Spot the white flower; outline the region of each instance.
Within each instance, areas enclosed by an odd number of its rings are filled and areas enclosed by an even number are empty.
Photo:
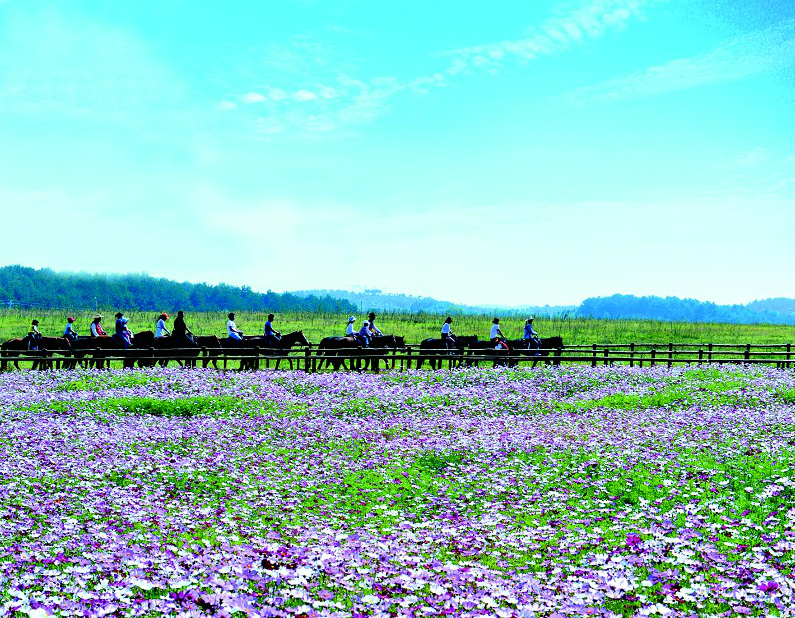
[[[443,586],[436,583],[431,583],[430,586],[430,592],[436,595],[441,595],[447,592],[447,589]]]
[[[363,603],[373,605],[373,604],[377,604],[379,600],[375,595],[370,594],[363,596],[362,601]]]

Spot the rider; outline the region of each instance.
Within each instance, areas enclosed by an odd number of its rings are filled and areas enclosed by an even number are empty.
[[[523,338],[527,345],[527,349],[534,349],[538,350],[540,347],[540,340],[537,332],[533,328],[534,317],[531,317],[526,320]]]
[[[162,338],[167,337],[171,335],[170,331],[166,327],[165,323],[169,318],[168,313],[162,312],[159,317],[156,324],[155,338]]]
[[[123,317],[123,312],[117,312],[115,315],[116,319],[115,324],[115,332],[113,336],[122,346],[125,350],[132,345],[131,336],[131,332],[127,325],[128,323],[128,319]]]
[[[365,347],[369,347],[370,333],[369,325],[370,326],[369,321],[365,320],[360,330],[355,335],[356,339]]]
[[[346,337],[349,336],[354,336],[355,334],[354,326],[353,325],[355,321],[355,317],[351,315],[348,319],[346,330]]]
[[[63,335],[63,337],[67,339],[71,342],[75,342],[78,338],[78,334],[73,325],[75,321],[75,317],[67,316],[67,323]]]
[[[448,352],[455,348],[455,334],[451,332],[452,317],[448,316],[445,321],[441,329],[441,338],[444,342],[446,348]]]
[[[383,336],[383,334],[374,323],[376,316],[374,312],[369,312],[368,319],[370,324],[369,333],[370,338],[378,336]]]
[[[172,337],[178,342],[183,342],[191,345],[195,344],[193,333],[188,328],[184,319],[184,311],[179,310],[173,324]]]
[[[495,344],[495,348],[498,349],[505,347],[504,340],[504,336],[499,326],[499,318],[494,317],[489,337],[491,342]]]
[[[33,319],[28,333],[26,338],[27,342],[27,346],[28,350],[37,350],[39,343],[43,337],[38,328],[39,323],[37,319]]]
[[[91,323],[90,328],[91,338],[107,336],[101,325],[101,321],[103,317],[101,314],[95,314]]]
[[[281,333],[273,329],[272,323],[275,317],[274,314],[269,314],[264,327],[264,337],[269,347],[280,347],[281,339]]]
[[[234,323],[235,313],[231,311],[228,315],[227,329],[229,341],[235,345],[239,346],[244,336],[242,331],[237,328],[235,322]]]

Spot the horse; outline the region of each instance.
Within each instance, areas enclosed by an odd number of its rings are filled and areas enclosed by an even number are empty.
[[[106,335],[95,337],[81,337],[71,343],[74,359],[72,362],[72,368],[79,362],[85,362],[86,356],[91,355],[92,358],[88,365],[98,368],[103,368],[105,362],[103,359],[107,350],[117,350],[121,349],[121,345],[115,338]]]
[[[420,348],[417,363],[417,369],[421,369],[426,359],[430,364],[432,369],[441,368],[442,362],[442,358],[450,353],[458,355],[463,355],[464,350],[478,343],[478,337],[475,335],[468,336],[462,335],[455,338],[455,345],[452,350],[448,350],[446,343],[442,338],[427,338],[420,343]]]
[[[152,361],[139,360],[139,366],[154,366],[155,362],[159,363],[161,367],[166,367],[168,363],[174,356],[173,350],[180,350],[179,355],[183,356],[198,357],[199,353],[199,344],[186,337],[176,337],[172,336],[162,337],[155,337],[151,331],[145,331],[134,336],[133,340],[138,350],[147,347],[152,348]],[[195,360],[189,359],[185,359],[185,366],[195,366]],[[176,359],[180,366],[184,365],[182,359]]]
[[[284,334],[274,347],[271,341],[262,336],[255,336],[245,337],[236,345],[231,343],[229,338],[220,340],[222,347],[238,351],[241,356],[256,356],[256,349],[260,348],[263,355],[277,357],[275,369],[278,369],[281,359],[286,358],[290,365],[291,370],[293,367],[292,360],[286,352],[296,344],[308,347],[312,346],[305,337],[302,330]],[[253,370],[258,368],[258,359],[241,359],[239,370],[249,369]]]
[[[217,362],[218,358],[221,354],[222,346],[222,339],[214,335],[209,336],[195,336],[194,339],[197,345],[201,348],[203,353],[202,366],[206,369],[211,362],[214,368],[218,370]]]
[[[46,356],[48,352],[56,352],[68,357],[71,349],[70,341],[63,337],[43,337],[36,342],[37,350],[28,350],[28,338],[15,338],[5,341],[0,347],[0,370],[4,371],[8,369],[10,362],[13,362],[15,368],[19,369],[18,356]],[[31,369],[44,369],[51,366],[51,361],[42,359],[33,361]],[[56,361],[56,367],[60,368],[61,361]],[[64,360],[64,366],[67,366],[68,361]],[[8,361],[12,357],[13,361]]]
[[[560,365],[560,360],[549,360],[550,351],[564,348],[562,339],[560,336],[540,339],[540,349],[531,348],[527,349],[528,342],[522,339],[512,340],[505,340],[508,349],[495,349],[494,343],[490,341],[482,343],[475,348],[483,350],[483,355],[490,356],[494,356],[494,366],[500,365],[512,367],[518,365],[518,360],[514,359],[500,359],[501,356],[530,356],[534,358],[533,365],[534,368],[539,360],[544,359],[545,364]]]
[[[365,370],[369,368],[377,371],[379,367],[380,357],[386,357],[390,350],[405,349],[405,336],[381,335],[372,337],[370,341],[369,351],[365,349],[361,353],[367,356],[363,367]],[[385,358],[385,363],[388,364]],[[357,362],[357,369],[359,368]]]
[[[338,358],[338,356],[352,356],[360,352],[364,349],[361,343],[354,336],[330,336],[322,339],[318,345],[318,349],[323,356],[318,365],[318,369],[322,369],[325,361],[326,366],[331,366],[335,371],[340,369],[340,367],[346,368],[343,358]],[[343,351],[347,351],[347,354],[342,354]]]

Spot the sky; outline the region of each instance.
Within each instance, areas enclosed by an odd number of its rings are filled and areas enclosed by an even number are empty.
[[[141,272],[183,281],[248,285],[257,290],[375,288],[472,304],[513,305],[576,304],[587,297],[623,294],[677,296],[730,304],[795,294],[795,8],[791,0],[585,0],[382,2],[363,0],[135,0],[0,0],[0,263],[89,272]]]

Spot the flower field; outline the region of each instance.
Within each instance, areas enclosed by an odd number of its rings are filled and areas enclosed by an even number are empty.
[[[23,616],[415,616],[795,616],[795,372],[760,368],[638,368],[574,367],[528,370],[472,370],[364,375],[273,372],[239,373],[161,369],[131,371],[13,373],[0,376],[0,613]]]

